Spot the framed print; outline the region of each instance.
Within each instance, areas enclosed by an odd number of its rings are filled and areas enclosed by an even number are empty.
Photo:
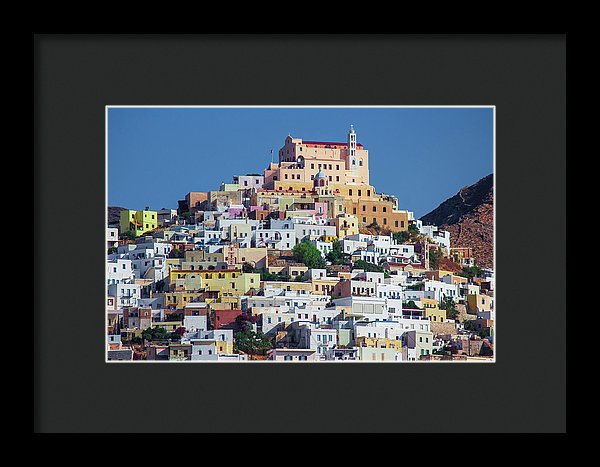
[[[567,225],[556,215],[566,212],[566,34],[525,35],[101,35],[34,35],[34,239],[35,247],[34,342],[34,430],[39,433],[393,433],[564,433],[566,429],[566,252],[561,239]],[[464,421],[477,412],[477,427]],[[551,220],[552,234],[540,229]]]

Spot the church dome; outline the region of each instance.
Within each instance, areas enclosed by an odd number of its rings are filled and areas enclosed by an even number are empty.
[[[328,184],[328,178],[326,174],[320,169],[314,177],[314,187],[320,187],[327,186]]]

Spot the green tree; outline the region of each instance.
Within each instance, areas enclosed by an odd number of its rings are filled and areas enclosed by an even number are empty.
[[[479,267],[475,266],[466,266],[462,268],[462,271],[457,275],[471,279],[474,277],[478,277],[482,274],[482,270]]]
[[[133,230],[129,230],[121,234],[121,237],[126,240],[135,240],[136,238],[135,232]]]
[[[236,323],[240,328],[240,330],[234,334],[234,350],[236,353],[243,352],[252,355],[265,355],[267,350],[273,348],[272,341],[260,331],[254,332],[252,325],[252,319],[240,314],[236,319]]]
[[[381,272],[384,274],[384,278],[388,278],[391,277],[389,273],[383,266],[361,260],[358,260],[353,263],[353,269],[361,269],[367,272]]]
[[[382,266],[362,260],[358,260],[354,262],[354,268],[357,269],[361,269],[365,271],[366,272],[386,272],[384,268]]]
[[[251,263],[245,262],[244,262],[242,266],[242,271],[245,273],[253,273],[255,272],[255,268],[254,267]]]
[[[490,334],[489,329],[477,329],[475,324],[475,320],[465,320],[463,323],[465,330],[466,330],[470,331],[476,334],[480,337],[482,338],[486,338],[490,336]]]
[[[177,248],[173,248],[169,254],[169,258],[184,258],[185,255],[183,249]]]
[[[288,282],[291,278],[289,275],[280,273],[271,273],[264,269],[263,268],[260,272],[261,276],[261,281],[283,281]]]
[[[409,224],[408,227],[408,232],[413,235],[418,235],[419,233],[419,229],[416,224]]]
[[[446,311],[446,315],[448,319],[458,319],[459,312],[456,307],[456,305],[452,298],[446,297],[439,302],[439,308]]]
[[[350,255],[346,253],[344,253],[340,242],[336,240],[332,245],[332,250],[326,255],[326,259],[330,261],[333,265],[342,265],[347,264],[349,259]]]
[[[148,328],[142,332],[142,337],[146,340],[179,340],[181,337],[179,333],[173,332],[168,332],[165,328],[161,327],[157,327],[153,328]]]
[[[429,253],[429,265],[430,269],[438,269],[440,260],[443,256],[442,249],[438,246],[437,248],[430,248]]]
[[[393,233],[393,237],[396,242],[402,244],[404,243],[417,241],[420,234],[418,227],[414,224],[409,224],[407,231],[400,231]]]
[[[325,261],[321,255],[321,252],[309,241],[305,240],[294,246],[292,250],[293,255],[296,260],[305,264],[308,268],[315,269],[324,269],[326,265]]]
[[[118,247],[112,247],[108,248],[107,254],[114,254],[118,252]]]
[[[393,238],[397,243],[402,244],[406,243],[409,239],[410,235],[408,231],[399,231],[393,233]]]
[[[156,292],[161,293],[161,292],[165,292],[167,288],[166,286],[165,279],[161,279],[155,283]]]

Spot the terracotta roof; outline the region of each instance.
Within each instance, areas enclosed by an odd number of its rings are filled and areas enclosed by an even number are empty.
[[[348,147],[348,143],[338,142],[332,142],[312,141],[302,141],[302,143],[300,144],[306,145],[327,146],[336,146],[339,148],[346,148]],[[363,145],[359,143],[357,143],[357,147],[363,147]]]

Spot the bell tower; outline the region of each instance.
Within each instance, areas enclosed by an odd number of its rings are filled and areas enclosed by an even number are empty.
[[[357,145],[356,138],[356,133],[352,125],[350,125],[350,129],[348,133],[348,156],[349,170],[352,170],[353,175],[358,175]]]

